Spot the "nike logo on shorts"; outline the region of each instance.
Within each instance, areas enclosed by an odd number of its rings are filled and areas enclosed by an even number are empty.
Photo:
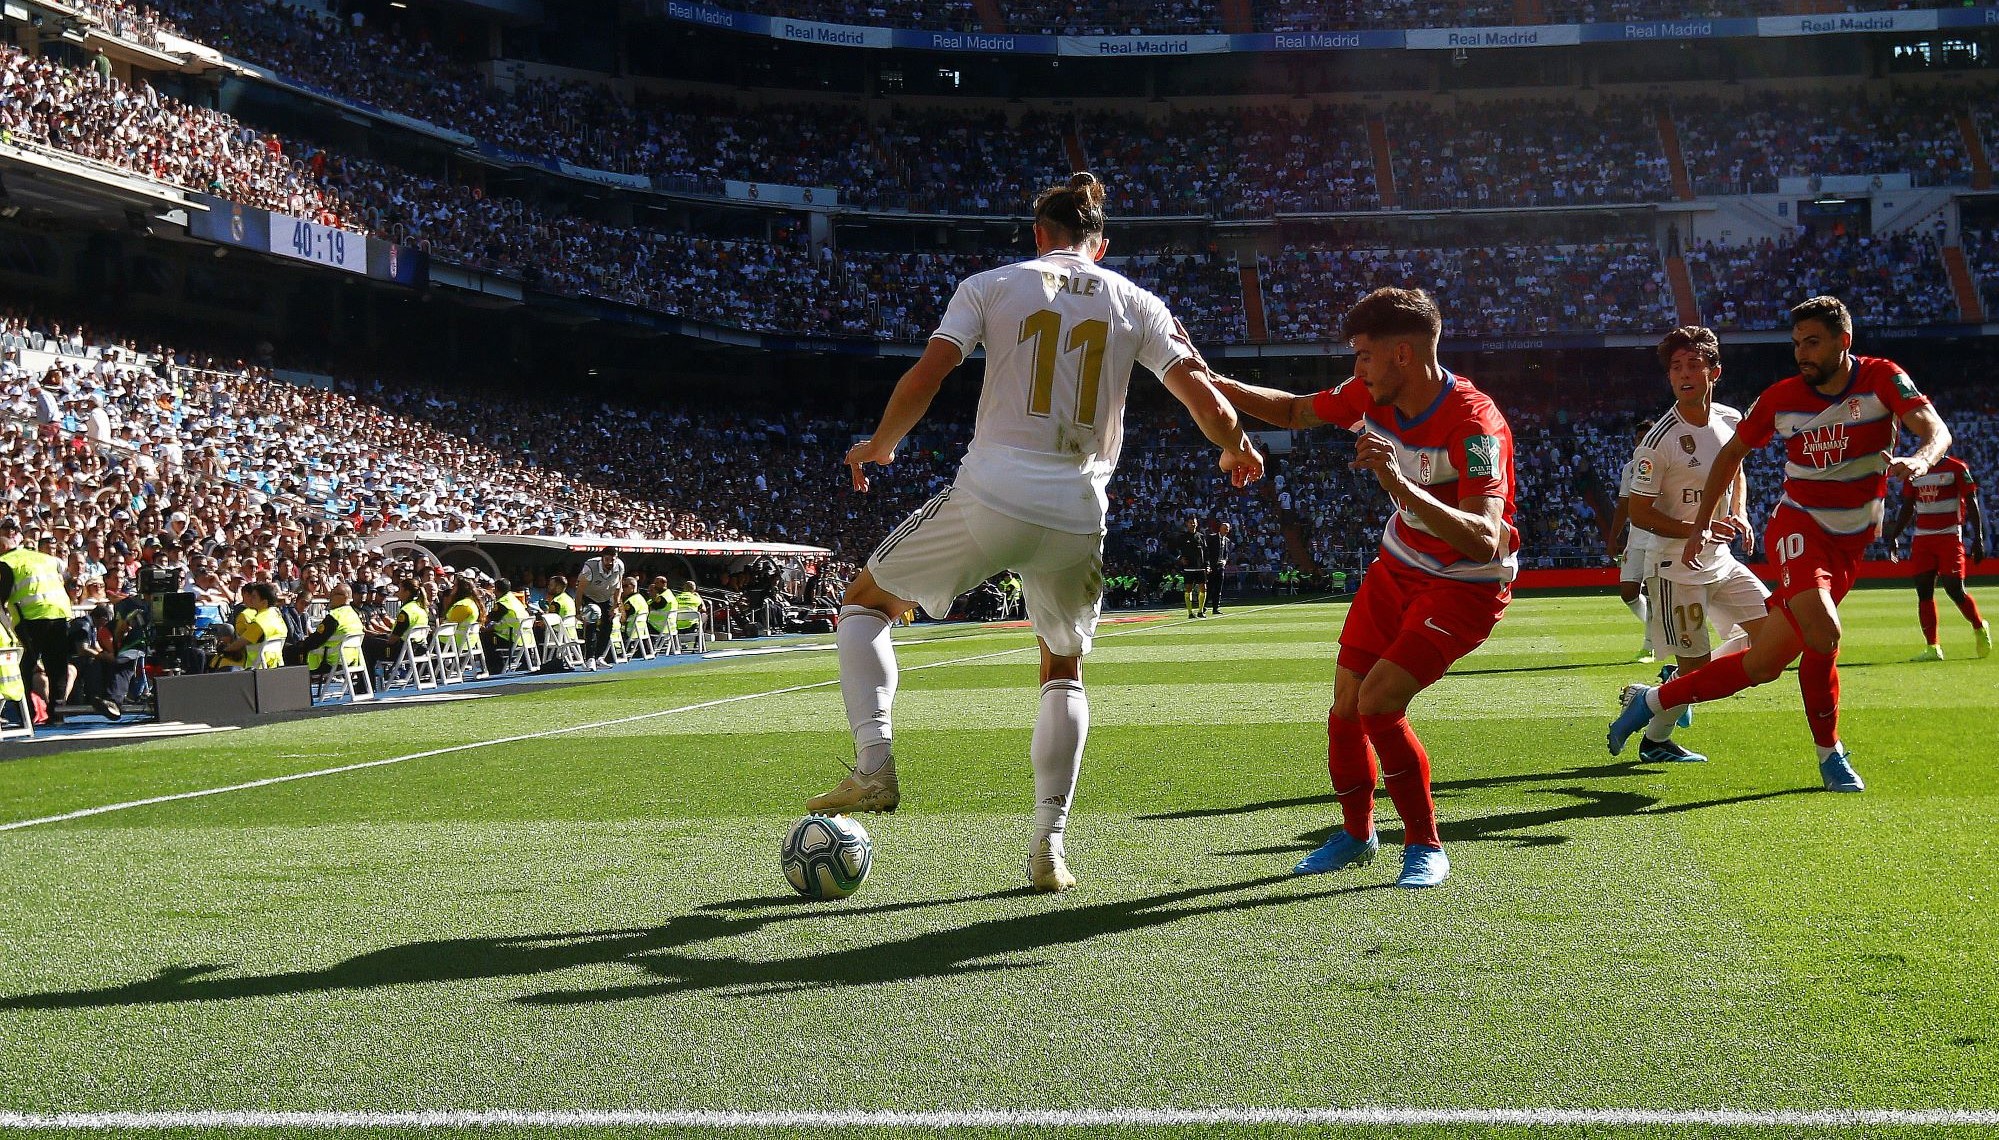
[[[1432,618],[1426,618],[1423,623],[1427,627],[1443,634],[1448,637],[1456,637],[1451,632],[1436,624]]]

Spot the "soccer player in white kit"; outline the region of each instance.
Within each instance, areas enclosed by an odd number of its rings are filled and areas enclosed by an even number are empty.
[[[1645,580],[1653,549],[1658,543],[1657,537],[1644,530],[1630,519],[1629,507],[1637,461],[1635,457],[1625,462],[1620,474],[1617,504],[1611,521],[1610,536],[1610,554],[1620,559],[1620,595],[1623,602],[1640,621],[1645,639],[1635,661],[1648,665],[1656,660]],[[1635,437],[1641,444],[1652,425],[1640,423]]]
[[[1680,555],[1700,510],[1704,482],[1723,446],[1733,437],[1742,412],[1712,400],[1721,369],[1717,336],[1707,328],[1689,325],[1672,330],[1657,347],[1676,403],[1654,423],[1634,453],[1630,503],[1631,524],[1661,538],[1650,549],[1644,576],[1651,601],[1651,639],[1661,652],[1675,655],[1678,663],[1661,671],[1662,684],[1678,672],[1705,666],[1712,656],[1709,622],[1726,637],[1742,641],[1767,617],[1768,589],[1732,552],[1726,541],[1710,544],[1696,568],[1686,564]],[[1669,738],[1675,725],[1692,723],[1686,705],[1656,713],[1643,734],[1638,754],[1641,763],[1706,761]],[[1746,517],[1746,479],[1738,470],[1727,500],[1715,508],[1716,530],[1742,540],[1746,554],[1753,551],[1754,534]]]
[[[1030,746],[1037,798],[1027,872],[1033,889],[1052,893],[1075,886],[1064,855],[1063,836],[1089,722],[1080,661],[1090,648],[1101,606],[1106,487],[1121,448],[1123,408],[1134,361],[1156,374],[1221,451],[1220,467],[1239,486],[1262,476],[1262,458],[1213,384],[1205,363],[1160,299],[1098,263],[1106,251],[1103,184],[1080,172],[1065,185],[1043,191],[1034,203],[1037,258],[975,275],[961,282],[923,356],[900,380],[873,435],[846,454],[856,491],[867,490],[866,464],[888,465],[953,369],[982,342],[988,359],[973,437],[953,484],[911,515],[882,542],[845,594],[836,634],[841,684],[857,754],[855,769],[838,787],[807,802],[813,812],[893,811],[901,799],[893,765],[890,710],[898,678],[888,630],[893,616],[920,604],[932,615],[945,615],[955,598],[998,571],[1013,569],[1023,581],[1027,613],[1041,647],[1041,700]]]

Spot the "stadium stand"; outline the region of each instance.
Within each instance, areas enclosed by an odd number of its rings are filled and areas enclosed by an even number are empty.
[[[1264,263],[1265,305],[1274,340],[1336,340],[1338,315],[1371,288],[1391,281],[1417,283],[1432,291],[1449,317],[1452,336],[1487,336],[1572,330],[1639,331],[1671,326],[1673,310],[1657,248],[1639,242],[1558,246],[1503,245],[1459,249],[1288,247]]]
[[[1788,312],[1795,299],[1828,292],[1843,298],[1862,327],[1951,323],[1957,321],[1956,300],[1943,268],[1937,239],[1924,233],[1858,236],[1807,232],[1790,241],[1720,247],[1705,243],[1687,252],[1706,322],[1716,329],[1788,329]]]
[[[1555,206],[1618,202],[1664,201],[1671,199],[1671,179],[1652,107],[1635,101],[1605,100],[1589,111],[1572,104],[1541,101],[1503,100],[1484,103],[1465,102],[1447,109],[1421,105],[1397,105],[1387,113],[1394,143],[1394,177],[1404,204],[1412,208],[1488,208],[1498,206]]]
[[[1954,115],[1966,105],[1959,96],[1899,91],[1891,102],[1856,93],[1765,93],[1740,103],[1708,99],[1682,99],[1673,107],[1687,163],[1699,194],[1718,195],[1773,192],[1783,177],[1908,173],[1917,186],[1963,185],[1969,181],[1969,167]]]

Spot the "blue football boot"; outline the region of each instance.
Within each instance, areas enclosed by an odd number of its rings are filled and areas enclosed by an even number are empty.
[[[1377,834],[1370,834],[1366,840],[1356,840],[1341,826],[1335,828],[1330,838],[1321,846],[1308,855],[1293,868],[1293,875],[1305,875],[1327,873],[1351,867],[1365,866],[1374,860],[1380,848]]]
[[[1864,791],[1865,785],[1858,773],[1851,765],[1851,753],[1842,746],[1842,750],[1821,761],[1819,765],[1825,789],[1830,792],[1849,793],[1859,793]]]
[[[1631,684],[1621,694],[1625,706],[1611,723],[1607,735],[1608,748],[1612,755],[1619,755],[1631,736],[1641,731],[1650,723],[1653,713],[1646,701],[1646,696],[1653,688],[1640,684]]]
[[[1450,876],[1450,866],[1448,858],[1441,847],[1425,845],[1412,845],[1405,847],[1402,872],[1396,882],[1398,888],[1417,889],[1439,886]]]

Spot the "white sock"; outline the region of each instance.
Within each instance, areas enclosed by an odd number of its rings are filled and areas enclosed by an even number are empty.
[[[890,758],[890,709],[897,685],[897,669],[886,616],[868,607],[849,605],[841,609],[835,633],[841,688],[857,752],[857,766],[864,775],[878,771]]]
[[[1645,631],[1645,643],[1647,647],[1651,647],[1651,628],[1649,620],[1649,600],[1643,593],[1636,598],[1626,602],[1627,607],[1640,622]]]
[[[1035,822],[1037,835],[1063,833],[1074,792],[1088,730],[1089,714],[1087,698],[1082,683],[1076,680],[1052,680],[1042,687],[1039,711],[1032,735],[1031,754],[1035,780]]]
[[[1843,743],[1838,742],[1833,746],[1815,746],[1821,763],[1836,754],[1845,752]]]
[[[1659,687],[1653,687],[1646,690],[1644,699],[1647,707],[1656,717],[1663,715],[1665,711],[1658,696]],[[1677,717],[1677,711],[1673,714]]]
[[[1668,740],[1686,706],[1681,705],[1655,712],[1643,735],[1646,741],[1661,742]]]
[[[1714,652],[1712,657],[1717,658],[1740,652],[1745,651],[1749,643],[1749,634],[1740,631],[1722,643]]]

